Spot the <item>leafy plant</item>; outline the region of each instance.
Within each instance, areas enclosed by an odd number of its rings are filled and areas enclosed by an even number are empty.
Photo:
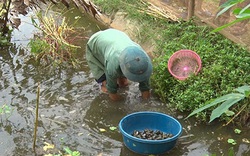
[[[213,30],[213,32],[216,32],[221,30],[225,28],[235,24],[242,21],[250,19],[250,4],[247,5],[243,8],[236,8],[231,12],[235,15],[236,19],[233,21],[228,23]],[[233,7],[240,3],[244,2],[246,0],[228,0],[228,1],[221,5],[221,6],[219,7],[223,9],[219,12],[218,13],[216,17],[220,16],[221,15]]]
[[[5,104],[1,106],[0,109],[0,115],[6,115],[7,120],[11,115],[13,111],[13,109],[9,106]]]
[[[33,16],[32,20],[32,24],[37,28],[40,30],[41,34],[39,34],[33,39],[29,42],[29,46],[31,47],[31,52],[36,55],[36,60],[46,65],[53,64],[58,65],[67,62],[67,63],[75,66],[77,61],[74,57],[74,52],[81,47],[73,44],[73,41],[77,41],[75,40],[82,38],[79,33],[78,29],[73,26],[68,24],[65,17],[60,17],[59,15],[55,15],[49,14],[47,10],[43,15],[42,12],[37,12],[36,16],[39,22],[37,22]],[[62,20],[59,22],[57,21]]]
[[[64,148],[64,149],[68,155],[69,154],[71,156],[80,156],[80,152],[78,151],[73,151],[71,150],[67,147]]]
[[[223,103],[220,105],[212,111],[212,113],[210,117],[210,121],[208,122],[212,122],[215,119],[219,117],[224,113],[232,106],[242,100],[250,97],[250,86],[246,85],[240,87],[235,89],[238,93],[231,93],[220,97],[208,102],[206,105],[194,111],[190,114],[189,114],[187,118],[188,118],[206,109],[214,106],[220,103]],[[242,107],[245,108],[247,104],[246,104]]]
[[[49,144],[51,143],[44,142],[45,145],[43,146],[43,150],[48,153],[49,151],[50,153],[49,149],[50,150],[52,151],[50,152],[55,151],[59,152],[55,154],[56,153],[52,154],[53,153],[46,154],[43,156],[79,156],[81,155],[79,151],[73,151],[68,147],[64,147],[63,149],[65,152],[60,151],[56,149],[54,144]]]
[[[7,46],[11,44],[9,41],[10,41],[11,33],[13,31],[9,29],[7,34],[3,34],[1,31],[1,28],[0,31],[0,46]]]
[[[114,126],[112,126],[108,128],[112,131],[114,131],[118,128]]]
[[[237,134],[240,134],[241,132],[241,130],[240,129],[236,129],[233,131]]]
[[[229,139],[226,141],[230,144],[235,145],[237,144],[235,140],[233,139]]]
[[[10,114],[12,109],[7,105],[5,103],[4,105],[0,107],[0,114]]]

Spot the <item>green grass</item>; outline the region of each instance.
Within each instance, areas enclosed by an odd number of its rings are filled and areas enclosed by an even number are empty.
[[[198,25],[195,18],[187,22],[183,21],[179,22],[172,22],[166,19],[162,19],[150,16],[144,12],[139,12],[136,8],[146,7],[145,5],[140,3],[140,1],[122,1],[116,0],[114,4],[112,0],[103,0],[105,1],[94,0],[98,6],[106,8],[103,11],[109,11],[111,10],[127,12],[127,17],[140,23],[140,28],[139,32],[142,43],[144,38],[153,39],[156,47],[154,53],[154,57],[153,61],[154,69],[151,79],[152,89],[167,106],[173,107],[182,112],[189,113],[205,105],[207,101],[216,98],[232,92],[236,88],[250,83],[250,54],[247,49],[234,43],[220,34],[218,33],[211,33],[213,29],[205,25]],[[178,81],[169,74],[167,67],[168,60],[172,54],[181,49],[189,49],[198,53],[202,60],[202,70],[197,76],[193,76],[184,81]],[[246,122],[249,118],[250,105],[248,104],[246,109],[234,120],[238,121]],[[213,107],[195,115],[197,119],[206,121],[214,108]],[[236,113],[240,111],[241,107],[249,101],[243,100],[236,105],[229,109]],[[229,121],[232,118],[223,114],[220,119]],[[121,5],[125,3],[130,5]]]

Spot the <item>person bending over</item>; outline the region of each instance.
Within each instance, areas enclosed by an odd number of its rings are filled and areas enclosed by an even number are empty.
[[[150,86],[149,82],[152,71],[152,65],[150,57],[147,54],[142,48],[142,47],[130,39],[128,35],[121,31],[111,28],[105,30],[99,31],[92,35],[88,41],[86,47],[86,57],[89,68],[95,79],[101,86],[101,90],[104,92],[108,92],[110,98],[115,101],[121,99],[121,96],[117,94],[118,87],[123,87],[128,85],[128,80],[135,82],[139,82],[139,89],[141,92],[143,99],[148,99],[150,96]]]

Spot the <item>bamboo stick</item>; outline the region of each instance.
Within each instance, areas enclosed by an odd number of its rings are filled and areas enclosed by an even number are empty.
[[[37,92],[37,96],[36,111],[36,116],[35,120],[34,133],[33,148],[34,153],[35,151],[36,142],[37,134],[38,120],[38,112],[39,104],[40,90],[40,85],[38,82]]]

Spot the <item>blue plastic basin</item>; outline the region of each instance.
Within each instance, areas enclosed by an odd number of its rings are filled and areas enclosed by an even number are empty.
[[[151,112],[147,111],[145,112],[138,112],[130,114],[121,119],[119,123],[119,129],[122,135],[125,146],[133,152],[145,155],[156,154],[161,154],[165,153],[173,148],[176,144],[177,140],[181,134],[182,132],[182,127],[180,123],[174,118],[168,115],[162,113],[156,112]],[[152,140],[142,139],[132,136],[134,130],[142,131],[146,129],[157,130],[159,130],[163,132],[173,134],[173,137],[165,139],[159,140]]]

